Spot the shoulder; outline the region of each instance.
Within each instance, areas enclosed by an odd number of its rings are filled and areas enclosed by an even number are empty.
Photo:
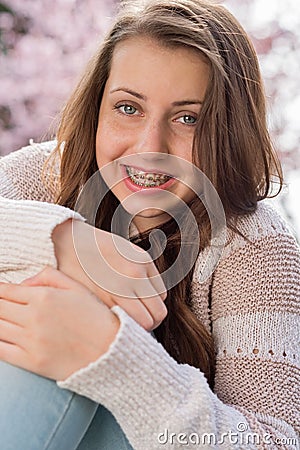
[[[35,143],[31,141],[29,145],[9,154],[0,159],[0,195],[9,198],[21,200],[22,199],[27,199],[47,201],[52,201],[54,185],[48,179],[46,184],[43,179],[43,169],[46,161],[56,146],[56,140],[40,143]]]
[[[280,249],[285,249],[285,253],[290,248],[299,259],[299,246],[290,226],[277,210],[268,201],[264,201],[259,203],[255,212],[245,215],[239,217],[235,224],[237,231],[233,231],[230,227],[227,226],[227,240],[220,257],[220,263],[225,262],[228,257],[231,261],[235,258],[242,255],[244,262],[261,257],[264,257],[266,261],[273,258],[279,259],[280,253]]]
[[[237,226],[243,237],[236,232],[224,250],[217,267],[213,274],[214,318],[235,313],[240,314],[243,309],[249,312],[270,310],[275,311],[288,311],[293,314],[299,314],[300,282],[300,252],[298,244],[285,221],[273,207],[266,203],[261,203],[255,213],[243,217],[238,220]]]
[[[24,147],[9,154],[0,158],[0,169],[9,172],[13,170],[17,171],[21,169],[23,170],[30,169],[31,172],[35,172],[39,170],[44,164],[46,160],[50,155],[56,146],[56,140],[40,143],[35,143],[31,140],[29,145]]]
[[[228,230],[229,242],[225,247],[220,261],[221,265],[224,263],[224,268],[227,264],[225,260],[229,260],[229,264],[235,266],[237,270],[246,270],[255,277],[259,274],[262,279],[263,275],[272,274],[277,276],[281,275],[281,281],[289,273],[296,271],[299,273],[300,269],[300,250],[296,239],[291,230],[290,226],[274,207],[267,202],[261,202],[254,213],[240,217],[237,222],[236,227],[241,234]]]
[[[228,244],[225,249],[224,253],[224,257],[228,256],[234,251],[246,246],[270,239],[289,239],[296,241],[290,226],[278,211],[274,207],[269,201],[263,201],[258,203],[256,211],[246,215],[240,216],[237,220],[236,227],[240,234],[229,229],[227,229],[228,237]]]
[[[237,228],[244,237],[244,238],[237,233],[234,233],[233,239],[230,247],[232,251],[235,247],[246,245],[248,241],[253,242],[272,236],[292,236],[291,228],[285,220],[275,208],[267,201],[262,201],[258,203],[256,211],[250,214],[240,216],[237,221]],[[233,235],[229,230],[229,234]]]
[[[259,203],[255,212],[238,217],[235,226],[238,231],[234,231],[227,225],[220,233],[216,240],[216,245],[212,244],[201,251],[195,264],[194,279],[196,282],[207,281],[212,274],[228,264],[232,266],[234,260],[240,261],[241,257],[244,265],[263,254],[265,249],[270,254],[274,251],[278,251],[278,246],[288,247],[292,247],[294,252],[299,253],[299,247],[289,225],[276,209],[267,200]]]
[[[234,232],[227,227],[227,244],[222,248],[214,252],[213,244],[198,256],[195,267],[193,281],[202,291],[208,287],[212,302],[212,319],[236,313],[240,314],[243,309],[248,311],[263,310],[270,308],[274,311],[289,311],[294,314],[299,314],[300,284],[300,251],[299,246],[287,223],[275,209],[266,202],[261,202],[254,213],[240,217],[235,225],[241,234]],[[208,269],[210,275],[208,279],[201,279],[203,272]]]
[[[250,274],[252,273],[257,274],[258,269],[262,269],[265,273],[271,270],[273,273],[284,265],[291,264],[299,271],[300,259],[300,253],[299,246],[288,224],[275,208],[266,202],[261,202],[254,213],[242,216],[237,220],[236,227],[239,232],[233,231],[228,228],[228,239],[221,256],[219,265],[225,267],[228,263],[232,268],[233,264],[238,269],[248,268]],[[276,265],[272,267],[271,264]]]

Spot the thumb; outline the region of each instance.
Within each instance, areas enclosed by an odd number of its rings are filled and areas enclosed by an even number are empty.
[[[86,289],[82,285],[60,271],[49,266],[46,266],[43,270],[34,276],[26,279],[20,284],[27,286],[46,286],[53,287],[61,289],[70,289],[74,288],[79,289],[77,288]]]

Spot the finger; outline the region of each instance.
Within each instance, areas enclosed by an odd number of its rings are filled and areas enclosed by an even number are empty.
[[[148,289],[148,294],[152,289],[152,297],[148,296],[145,298],[143,292],[137,292],[136,294],[140,302],[144,307],[152,318],[153,324],[151,329],[157,328],[165,318],[167,315],[167,309],[160,295],[159,296],[155,290],[152,285]]]
[[[22,285],[31,286],[49,286],[59,288],[57,287],[64,288],[68,288],[68,283],[63,274],[57,270],[47,265],[42,271],[38,273],[34,276],[27,279],[22,282]]]
[[[38,279],[38,275],[35,275],[35,276],[28,278],[24,280],[20,283],[20,285],[27,286],[38,286],[38,284],[36,280]]]
[[[147,274],[152,285],[157,294],[160,295],[161,299],[165,301],[167,297],[167,291],[161,276],[156,267],[154,264],[151,264],[148,269]]]
[[[147,309],[143,303],[139,299],[119,297],[115,297],[116,304],[120,306],[123,310],[146,330],[151,330],[154,325],[154,321],[152,316]]]
[[[0,319],[22,326],[25,324],[27,316],[28,309],[28,305],[23,303],[22,304],[13,302],[9,300],[6,300],[2,298],[0,298]]]
[[[49,266],[48,266],[33,277],[24,280],[22,284],[26,286],[46,286],[63,289],[82,288],[80,289],[86,290],[82,285],[60,271]]]
[[[30,370],[27,359],[28,357],[27,353],[24,349],[17,345],[2,341],[0,341],[0,360],[4,361],[12,365],[16,366],[21,367],[26,370]]]
[[[23,328],[13,323],[0,319],[0,341],[9,343],[13,344],[17,344],[21,339]]]
[[[28,302],[30,298],[28,289],[31,289],[29,288],[18,284],[8,283],[2,283],[4,284],[0,284],[0,298],[13,302],[23,304],[28,304]]]
[[[14,284],[10,283],[5,285],[0,285],[0,298],[7,301],[22,305],[27,305],[32,304],[35,300],[43,297],[46,289],[52,289],[41,286],[26,286],[18,284]]]

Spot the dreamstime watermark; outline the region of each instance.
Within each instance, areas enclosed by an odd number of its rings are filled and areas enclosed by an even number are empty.
[[[218,435],[214,433],[204,433],[200,434],[195,432],[189,434],[185,433],[177,433],[171,432],[167,429],[160,433],[158,435],[157,439],[159,444],[164,445],[177,445],[179,444],[183,446],[192,445],[207,445],[212,446],[219,445],[248,446],[253,445],[258,446],[266,445],[279,446],[284,445],[295,446],[295,449],[298,448],[296,438],[283,437],[279,438],[268,433],[260,434],[250,431],[248,425],[243,422],[237,424],[236,431],[229,430]]]
[[[85,217],[90,225],[95,226],[98,212],[107,193],[111,191],[123,196],[113,215],[110,226],[115,248],[125,261],[141,263],[149,262],[141,259],[141,252],[133,246],[129,251],[123,240],[130,238],[130,230],[135,217],[142,212],[153,210],[159,211],[175,221],[180,232],[181,238],[180,250],[174,263],[164,272],[149,279],[157,286],[157,279],[161,277],[167,290],[178,284],[190,271],[194,266],[201,248],[198,224],[186,200],[197,197],[203,204],[209,217],[211,229],[211,237],[209,250],[199,276],[199,281],[203,282],[208,279],[215,269],[221,257],[226,241],[226,219],[222,203],[215,188],[203,172],[194,165],[183,159],[172,155],[151,153],[140,153],[120,158],[104,166],[89,179],[81,190],[74,209]],[[92,268],[82,250],[81,235],[73,228],[73,239],[76,252],[82,267],[92,281],[105,290],[113,294],[124,296],[124,288],[129,282],[128,277],[111,266],[99,248],[99,264],[94,263]],[[132,192],[126,188],[124,180],[127,176],[125,167],[149,167],[155,165],[156,173],[166,174],[175,179],[173,185],[175,189],[146,188]],[[165,250],[167,239],[162,229],[158,228],[152,230],[149,236],[150,249],[148,251],[153,262]],[[146,292],[149,278],[136,278],[135,281],[137,289],[141,293],[145,287],[145,298],[154,295]],[[90,239],[97,245],[92,229]]]

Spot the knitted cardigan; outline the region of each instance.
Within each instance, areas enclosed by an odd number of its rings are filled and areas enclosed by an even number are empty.
[[[119,318],[121,325],[116,337],[106,354],[57,384],[61,388],[68,389],[102,404],[112,412],[135,450],[146,450],[192,448],[256,449],[300,449],[299,432],[300,367],[299,349],[300,337],[299,314],[300,284],[300,252],[297,244],[284,221],[267,202],[259,202],[256,212],[239,218],[238,227],[247,239],[235,234],[211,277],[204,283],[199,283],[199,271],[203,263],[203,253],[198,257],[191,287],[191,307],[198,320],[203,322],[213,335],[216,352],[216,371],[214,392],[210,389],[202,371],[185,364],[178,364],[153,337],[117,306],[111,309]],[[1,235],[0,268],[2,281],[18,282],[37,273],[46,265],[57,267],[51,235],[55,226],[71,217],[82,220],[80,215],[53,203],[54,186],[44,182],[41,173],[46,158],[54,147],[54,141],[29,146],[0,159],[0,225]],[[209,294],[212,298],[209,310]]]

